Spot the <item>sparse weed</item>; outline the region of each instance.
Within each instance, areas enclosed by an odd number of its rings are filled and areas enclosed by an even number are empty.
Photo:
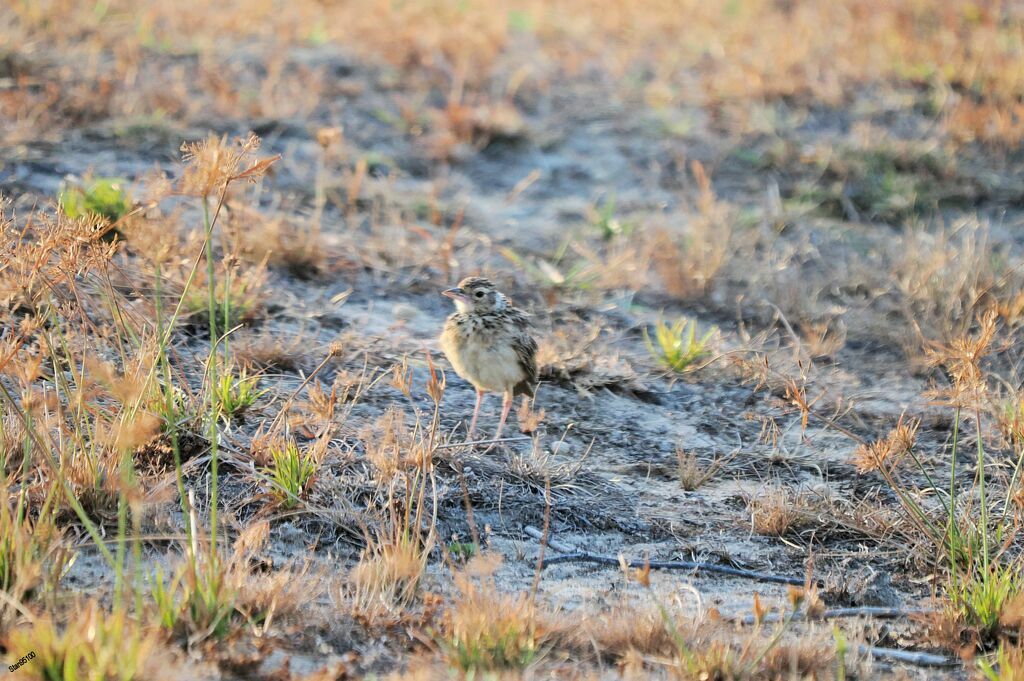
[[[164,587],[156,587],[155,595],[160,621],[169,623],[184,630],[190,637],[205,638],[221,638],[229,633],[237,623],[236,589],[229,579],[222,559],[211,554],[200,554],[190,552],[180,574],[172,579],[162,594],[158,592]],[[172,590],[177,587],[177,594]]]
[[[262,396],[266,394],[268,389],[258,389],[259,376],[250,376],[244,368],[236,375],[231,367],[225,367],[216,384],[212,386],[215,394],[213,399],[218,406],[223,420],[228,422],[241,416]]]
[[[701,487],[712,478],[723,467],[724,461],[717,458],[709,464],[702,463],[695,453],[687,451],[681,447],[676,447],[677,469],[680,487],[687,491],[693,491]]]
[[[678,298],[686,299],[705,295],[711,291],[717,276],[732,254],[730,249],[734,219],[732,206],[718,199],[714,191],[710,177],[701,163],[694,161],[690,165],[690,173],[696,186],[696,196],[690,201],[692,214],[682,228],[674,226],[650,228],[645,236],[645,250],[652,266],[666,292]]]
[[[12,629],[2,641],[8,651],[31,651],[34,655],[24,666],[25,671],[44,681],[66,681],[79,678],[85,681],[131,681],[152,678],[152,670],[148,665],[157,643],[153,633],[149,632],[122,607],[106,613],[97,603],[91,602],[82,607],[62,631],[51,619],[39,618],[29,627]]]
[[[216,277],[211,295],[209,287],[191,286],[182,299],[183,311],[209,329],[211,313],[216,321],[215,328],[222,332],[228,332],[244,322],[253,318],[260,307],[262,290],[265,279],[265,271],[260,266],[240,272],[235,268],[224,267]]]
[[[646,328],[644,330],[644,340],[649,352],[660,364],[673,371],[683,373],[693,369],[694,364],[709,355],[709,342],[718,330],[713,327],[698,339],[696,321],[682,318],[670,325],[663,320],[659,320],[655,325],[655,336],[652,340]]]
[[[616,198],[613,192],[600,204],[590,210],[590,223],[604,241],[611,241],[615,238],[629,236],[635,229],[636,225],[631,222],[624,222],[616,216]]]
[[[789,489],[775,486],[767,488],[748,500],[748,508],[751,518],[751,525],[755,533],[763,535],[781,537],[803,528],[807,519],[807,503],[805,498]]]
[[[305,494],[319,468],[319,462],[314,453],[309,450],[302,452],[294,442],[289,441],[282,447],[276,447],[271,450],[271,462],[266,471],[270,484],[270,492],[283,508],[294,508]]]
[[[996,401],[993,405],[993,416],[1003,436],[1013,445],[1018,445],[1024,444],[1024,396],[1015,394],[1010,397]]]
[[[954,573],[947,592],[949,597],[955,620],[972,628],[985,640],[990,640],[999,631],[1007,607],[1020,592],[1023,585],[1020,566],[1014,562],[1005,565],[995,564],[986,568],[982,565],[968,566],[958,573]]]
[[[505,248],[502,252],[505,258],[523,270],[535,281],[543,286],[556,289],[585,291],[593,289],[601,275],[593,266],[582,260],[569,264],[559,262],[564,253],[557,254],[554,263],[544,258],[531,258],[520,255],[510,248]]]
[[[70,555],[60,547],[62,531],[53,522],[52,509],[45,506],[34,521],[28,517],[28,507],[24,494],[11,494],[7,486],[0,481],[0,590],[7,594],[17,602],[29,597],[40,587],[54,587]],[[9,603],[3,600],[0,604],[0,624]]]
[[[427,540],[400,530],[391,534],[381,535],[364,550],[357,565],[349,572],[347,588],[353,614],[369,621],[382,617],[397,618],[415,602],[433,541],[429,536]]]
[[[448,615],[439,638],[449,664],[464,674],[484,674],[495,671],[524,669],[542,656],[544,641],[544,627],[535,606],[524,593],[516,596],[499,593],[493,583],[479,584],[464,576],[459,579],[460,595]]]
[[[265,548],[269,532],[268,523],[255,522],[247,526],[235,539],[232,553],[226,557],[212,554],[200,544],[187,545],[182,563],[168,579],[159,567],[148,579],[152,617],[167,634],[186,638],[192,642],[225,637],[243,626],[262,627],[276,614],[291,614],[302,598],[314,597],[319,591],[318,580],[307,580],[307,571],[287,568],[267,574],[254,574],[251,567]]]
[[[118,178],[95,178],[87,181],[83,186],[70,186],[63,189],[59,198],[61,210],[70,218],[74,219],[90,216],[99,216],[111,222],[115,222],[125,216],[129,211],[131,203],[125,188],[126,181]]]

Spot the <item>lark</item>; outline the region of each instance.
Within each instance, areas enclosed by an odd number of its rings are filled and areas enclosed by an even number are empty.
[[[487,278],[469,277],[461,281],[457,287],[445,290],[442,294],[454,300],[457,310],[447,318],[440,340],[441,347],[457,374],[472,384],[476,390],[476,402],[469,430],[470,435],[474,433],[484,394],[489,391],[503,393],[503,407],[495,439],[499,439],[515,397],[519,395],[534,397],[538,375],[536,360],[537,344],[530,334],[528,315],[513,305]]]

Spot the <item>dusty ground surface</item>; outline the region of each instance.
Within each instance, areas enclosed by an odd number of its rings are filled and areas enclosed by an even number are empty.
[[[631,559],[690,560],[819,582],[825,607],[935,608],[938,570],[900,511],[897,495],[878,471],[858,471],[853,456],[859,442],[880,439],[904,417],[921,418],[915,453],[935,478],[927,482],[912,465],[902,478],[910,488],[948,486],[952,413],[927,394],[946,379],[924,363],[924,339],[943,342],[945,312],[969,329],[977,300],[951,301],[962,289],[952,275],[998,258],[1000,273],[1012,273],[1021,253],[1022,156],[977,145],[950,146],[914,89],[879,86],[850,93],[841,108],[781,99],[757,106],[765,125],[739,133],[697,105],[660,110],[614,93],[613,84],[596,77],[564,78],[541,94],[516,100],[517,120],[440,158],[403,121],[403,86],[390,71],[332,46],[289,48],[283,55],[285,74],[314,68],[325,79],[315,107],[301,115],[252,117],[244,115],[132,120],[114,116],[0,140],[0,189],[15,217],[52,205],[64,182],[90,174],[138,181],[154,169],[180,175],[180,144],[215,133],[262,136],[261,155],[282,155],[260,185],[233,193],[225,223],[241,237],[271,216],[302,223],[317,212],[319,176],[327,179],[318,245],[326,259],[296,270],[270,260],[257,308],[231,343],[238,356],[276,341],[288,361],[256,362],[266,394],[239,421],[222,429],[221,503],[229,536],[255,518],[271,520],[265,556],[274,568],[307,562],[333,585],[308,606],[318,617],[292,619],[267,633],[181,654],[198,678],[295,678],[335,663],[354,675],[399,673],[431,650],[429,627],[399,620],[381,630],[351,617],[336,595],[365,545],[361,523],[384,512],[359,490],[381,476],[366,451],[385,413],[400,414],[407,424],[430,419],[428,355],[447,375],[438,431],[451,446],[463,441],[475,393],[443,361],[436,338],[450,306],[438,291],[468,274],[486,273],[532,316],[542,349],[542,381],[532,409],[544,415],[531,437],[490,448],[449,446],[434,451],[437,549],[431,554],[422,589],[448,598],[454,591],[440,547],[480,540],[485,553],[503,558],[492,576],[502,592],[528,592],[539,571],[539,601],[565,618],[671,601],[692,617],[713,609],[725,617],[749,615],[757,597],[767,609],[786,609],[787,587],[701,571],[654,571],[646,589],[616,567],[569,561],[538,568],[539,542],[524,529],[548,527],[552,538],[584,552]],[[364,386],[334,420],[329,452],[305,503],[292,513],[266,506],[265,490],[248,474],[253,437],[269,425],[292,393],[307,401],[305,378],[315,370],[319,383]],[[928,636],[925,618],[892,621],[843,620],[861,671],[873,678],[968,678],[973,667],[920,668],[855,653],[859,644],[954,654]],[[715,334],[699,368],[679,375],[661,366],[645,346],[644,331],[683,315]],[[84,536],[64,587],[104,597],[110,572]],[[614,678],[621,668],[614,658],[574,664],[570,654],[554,649],[537,669]],[[148,506],[144,524],[147,535],[180,535],[185,525],[175,497]],[[186,322],[174,336],[178,362],[202,368],[209,339]],[[185,476],[201,507],[209,497],[208,446],[198,442]],[[681,449],[712,474],[693,491],[682,487],[677,457]],[[786,636],[819,642],[830,656],[836,650],[829,624],[795,625]],[[323,170],[317,130],[341,127],[344,150]],[[182,233],[202,229],[196,206],[172,197],[150,212],[169,213],[182,202]],[[146,541],[145,565],[172,565],[176,542]],[[673,273],[690,282],[690,269],[709,259],[722,260],[699,285],[673,290]],[[600,210],[607,206],[625,231],[602,240]],[[491,395],[481,417],[483,433],[495,428],[501,400]],[[776,536],[764,530],[763,518],[781,506],[787,519]],[[411,384],[406,396],[388,374],[405,359]],[[813,412],[801,411],[786,383],[805,388]],[[130,235],[115,257],[129,270],[135,256]],[[993,438],[989,456],[1012,463],[1012,452]],[[663,234],[686,262],[665,263]],[[312,442],[317,428],[294,422],[295,437]],[[1015,351],[1010,345],[999,362],[1013,373]],[[362,163],[365,174],[352,195],[351,177]],[[243,54],[235,66],[243,83],[249,68]],[[984,242],[986,255],[970,261],[973,245]],[[187,70],[193,62],[188,55],[168,58]],[[968,483],[974,467],[968,455],[961,463]],[[145,299],[146,291],[125,289],[129,299]]]

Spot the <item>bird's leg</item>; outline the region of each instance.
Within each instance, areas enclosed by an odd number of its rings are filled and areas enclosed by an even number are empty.
[[[509,413],[514,400],[513,395],[511,391],[506,391],[503,396],[503,401],[502,412],[497,431],[494,439],[496,440],[500,439],[502,430]]]
[[[484,393],[482,390],[477,390],[476,402],[468,434],[469,438],[471,439],[475,430],[477,419],[481,406]]]

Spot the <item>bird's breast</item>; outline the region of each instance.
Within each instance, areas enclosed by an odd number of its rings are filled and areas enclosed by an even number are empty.
[[[461,322],[449,320],[441,337],[441,346],[457,374],[481,390],[500,392],[508,390],[524,379],[525,375],[512,343],[499,332],[491,333],[480,324],[473,324],[469,319]]]

